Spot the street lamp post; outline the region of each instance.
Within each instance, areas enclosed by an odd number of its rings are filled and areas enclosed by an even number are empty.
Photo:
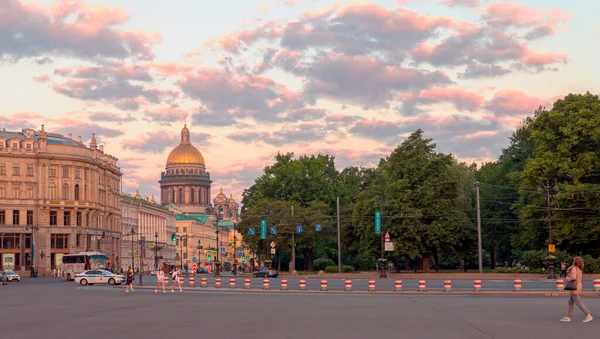
[[[159,233],[155,232],[155,241],[154,245],[155,255],[155,269],[158,269],[158,260],[157,256],[158,244],[158,234]]]
[[[546,182],[539,182],[539,186],[537,191],[539,195],[546,191],[547,199],[547,217],[548,221],[549,241],[549,248],[553,244],[552,235],[552,223],[551,204],[550,200],[551,196],[551,189],[557,192],[559,188],[556,177],[551,183],[548,179]],[[548,266],[549,270],[549,274],[548,279],[556,279],[555,270],[555,266],[553,262],[550,262]]]
[[[237,262],[236,253],[237,249],[236,246],[237,238],[234,234],[233,241],[233,275],[235,275],[237,274],[236,265],[237,267]],[[235,226],[234,228],[234,233],[235,231]]]
[[[131,236],[131,266],[132,270],[136,270],[134,268],[134,237],[135,231],[133,227],[130,232]]]
[[[381,220],[380,240],[381,242],[381,254],[380,267],[381,265],[380,272],[380,278],[387,278],[386,271],[386,263],[384,262],[385,256],[385,225],[384,220],[383,205],[389,204],[389,201],[387,199],[383,199],[379,197],[375,203],[380,208]]]
[[[220,211],[211,206],[207,208],[206,209],[205,213],[209,214],[213,214],[215,218],[216,222],[215,235],[216,233],[216,248],[217,252],[215,260],[215,276],[220,276],[220,255],[219,232],[220,234],[219,227],[219,219],[221,218]]]
[[[35,234],[34,236],[34,231],[39,231],[39,226],[29,225],[27,225],[25,229],[26,230],[31,230],[31,269],[31,276],[32,278],[37,277],[35,269],[36,265],[35,264],[35,245],[34,240]]]

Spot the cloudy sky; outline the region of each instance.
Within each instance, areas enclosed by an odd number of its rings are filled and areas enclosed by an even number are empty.
[[[0,0],[0,126],[10,130],[46,125],[47,130],[83,137],[87,141],[94,132],[107,152],[119,158],[124,174],[124,191],[158,193],[157,181],[169,151],[178,144],[182,127],[186,120],[194,143],[202,152],[214,182],[213,193],[221,186],[239,200],[242,193],[279,152],[335,154],[339,168],[350,165],[373,165],[418,127],[437,142],[439,151],[450,152],[463,161],[479,162],[495,159],[508,143],[508,135],[539,105],[545,106],[571,92],[596,92],[599,84],[600,24],[596,23],[600,0],[527,0],[504,2],[488,0],[391,0],[369,1],[287,0],[232,0],[210,1],[187,0],[35,1]]]

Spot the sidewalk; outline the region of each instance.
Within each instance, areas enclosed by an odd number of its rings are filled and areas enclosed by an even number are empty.
[[[517,279],[526,280],[549,280],[546,274],[515,274],[493,273],[386,273],[388,280],[413,280],[417,279],[430,280],[513,280]],[[379,278],[380,272],[342,273],[325,273],[321,275],[317,274],[311,275],[292,275],[286,272],[286,274],[280,274],[279,278],[323,279],[331,278],[336,279],[346,279],[350,280],[357,279],[387,279],[385,278]],[[600,274],[585,274],[584,279],[589,280],[600,279]]]

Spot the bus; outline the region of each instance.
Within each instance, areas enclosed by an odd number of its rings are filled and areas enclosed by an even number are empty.
[[[108,265],[108,259],[106,255],[102,253],[96,252],[81,252],[77,254],[67,254],[62,257],[62,269],[65,274],[66,272],[67,280],[69,281],[74,279],[76,275],[83,272],[87,270],[96,269],[107,269]]]

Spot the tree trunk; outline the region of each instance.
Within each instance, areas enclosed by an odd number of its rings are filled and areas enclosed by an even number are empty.
[[[430,273],[430,257],[428,256],[424,256],[422,260],[423,260],[423,272],[426,273]]]
[[[277,256],[278,260],[278,266],[277,270],[280,271],[281,271],[281,255],[279,255]]]
[[[311,250],[305,252],[305,264],[307,268],[308,271],[312,271],[313,269],[313,254]]]
[[[464,265],[463,270],[466,274],[468,265],[467,261],[467,258],[464,259]]]
[[[412,266],[412,264],[409,258],[407,257],[405,257],[405,270],[407,271],[411,270]]]
[[[440,269],[439,259],[439,255],[438,254],[434,254],[435,266],[434,265],[435,269],[435,272],[438,273],[439,273]]]

